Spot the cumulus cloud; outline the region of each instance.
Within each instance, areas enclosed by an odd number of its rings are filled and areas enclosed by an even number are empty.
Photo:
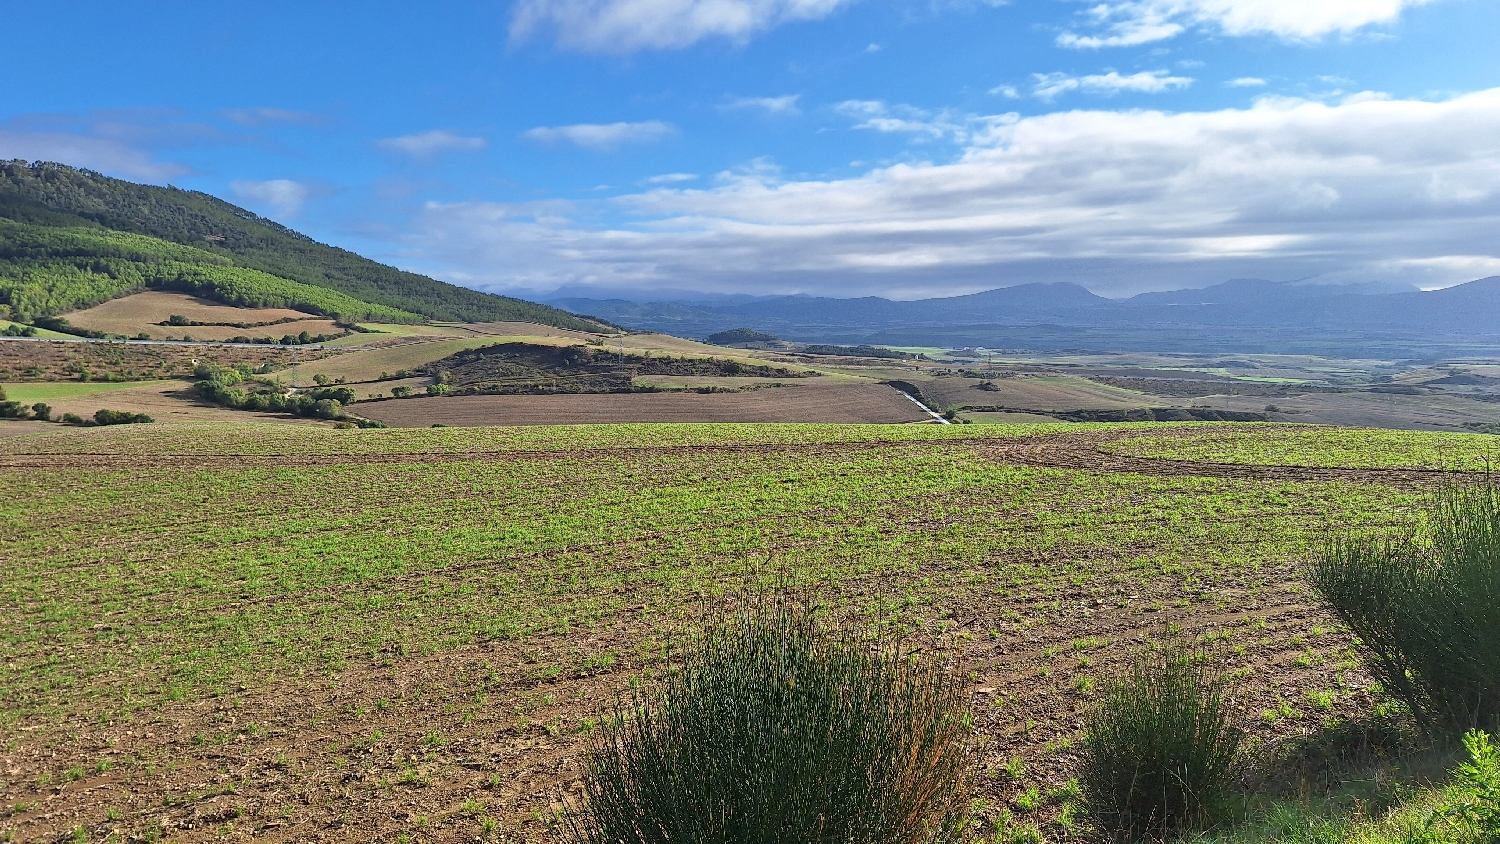
[[[830,15],[853,0],[521,0],[514,8],[510,31],[513,42],[525,41],[541,30],[552,30],[559,46],[588,52],[629,53],[644,49],[683,48],[705,39],[718,37],[741,43],[758,33],[788,22],[818,19]]]
[[[565,283],[856,295],[891,291],[962,292],[1027,281],[1078,281],[1106,293],[1207,283],[1235,276],[1391,278],[1431,285],[1465,280],[1500,256],[1493,234],[1500,225],[1500,93],[1500,87],[1439,102],[1362,98],[1336,102],[1267,98],[1248,108],[1198,112],[1076,110],[990,123],[944,163],[898,163],[844,179],[790,179],[769,165],[722,174],[713,187],[663,187],[606,200],[547,207],[497,203],[432,204],[422,213],[406,248],[449,276],[477,286],[549,289]]]
[[[796,115],[800,113],[797,105],[800,95],[784,95],[775,97],[742,97],[732,98],[721,104],[720,109],[726,111],[745,110],[758,111],[768,115]]]
[[[1035,74],[1034,96],[1046,100],[1050,100],[1063,93],[1076,90],[1094,94],[1113,95],[1121,92],[1158,93],[1186,88],[1195,81],[1188,77],[1171,76],[1164,70],[1139,72],[1131,75],[1122,75],[1112,70],[1104,74],[1075,77],[1064,73]]]
[[[254,205],[269,210],[272,216],[284,218],[288,218],[296,215],[313,192],[310,186],[296,181],[285,179],[262,181],[236,180],[230,183],[230,187],[237,197]]]
[[[1107,0],[1090,7],[1086,14],[1088,34],[1066,31],[1056,39],[1060,46],[1087,49],[1137,45],[1171,38],[1191,27],[1203,27],[1233,36],[1268,35],[1291,40],[1312,40],[1335,34],[1347,35],[1365,27],[1395,21],[1405,9],[1422,5],[1435,0],[1243,0]]]
[[[482,137],[464,136],[442,130],[433,130],[425,132],[377,140],[376,144],[381,148],[421,158],[449,151],[474,151],[486,148],[487,142]]]
[[[581,124],[553,127],[537,127],[522,133],[522,137],[544,143],[569,142],[582,147],[606,151],[613,150],[626,143],[646,143],[658,141],[674,135],[676,131],[673,126],[665,122],[653,120],[642,122],[620,122],[609,124]]]

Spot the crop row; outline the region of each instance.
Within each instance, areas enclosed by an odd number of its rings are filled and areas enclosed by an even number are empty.
[[[927,441],[816,449],[544,452],[486,461],[112,470],[66,469],[39,475],[4,469],[9,496],[0,505],[0,557],[14,562],[0,590],[0,695],[13,702],[9,718],[117,711],[162,700],[195,697],[280,676],[335,671],[349,662],[504,638],[571,631],[604,623],[626,605],[668,616],[759,566],[792,571],[797,578],[836,581],[910,571],[909,590],[938,588],[917,576],[934,576],[1017,597],[1046,596],[1063,587],[1102,592],[1162,578],[1211,585],[1217,573],[1299,558],[1330,523],[1354,528],[1387,520],[1408,495],[1382,486],[1303,484],[1094,474],[1007,466],[988,459],[966,441]],[[943,432],[942,428],[763,427],[758,437],[829,436],[885,430]],[[655,440],[724,441],[726,431],[655,428]],[[643,431],[592,431],[616,444],[640,442]],[[568,431],[494,441],[556,444]],[[189,430],[166,450],[194,443]]]
[[[1270,427],[1241,426],[1234,429],[1166,438],[1137,438],[1117,440],[1105,446],[1108,451],[1128,456],[1221,463],[1284,466],[1367,468],[1375,469],[1402,468],[1457,470],[1482,470],[1491,466],[1500,454],[1500,438],[1488,434],[1281,426]]]

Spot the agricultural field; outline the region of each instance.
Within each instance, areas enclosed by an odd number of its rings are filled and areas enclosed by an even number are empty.
[[[1072,840],[1066,808],[1078,719],[1105,678],[1151,640],[1181,636],[1204,645],[1237,677],[1248,729],[1269,748],[1334,729],[1377,705],[1344,631],[1313,603],[1299,568],[1329,532],[1407,524],[1419,499],[1444,478],[1429,453],[1483,454],[1491,438],[1256,425],[646,425],[348,430],[306,425],[192,423],[27,433],[0,438],[0,556],[9,564],[0,599],[0,837],[46,840],[558,840],[553,809],[578,788],[578,753],[617,693],[655,677],[713,597],[765,579],[816,584],[830,606],[960,663],[976,710],[981,819],[1036,824],[1052,840]],[[1279,441],[1322,456],[1306,465],[1283,462],[1271,446],[1244,446],[1228,461],[1204,443]],[[1347,443],[1367,442],[1360,461]]]
[[[224,341],[237,336],[279,339],[287,334],[296,335],[303,331],[313,335],[330,335],[344,333],[332,320],[289,308],[245,308],[228,305],[188,294],[159,291],[148,291],[116,299],[67,315],[68,323],[79,328],[132,338],[147,335],[141,339],[181,339],[185,334],[203,341]],[[166,324],[175,316],[190,324],[174,325]]]
[[[331,350],[272,347],[246,347],[182,344],[129,344],[121,342],[49,342],[10,339],[0,341],[0,384],[30,383],[146,381],[190,377],[198,362],[209,361],[223,366],[245,365],[254,368],[268,367],[278,370],[297,360],[315,360],[334,355]]]
[[[926,423],[932,418],[897,390],[878,384],[859,385],[803,386],[795,382],[742,392],[701,394],[689,392],[455,396],[417,398],[361,403],[356,407],[360,415],[397,427],[504,425],[566,425],[600,423],[705,422],[862,423]]]

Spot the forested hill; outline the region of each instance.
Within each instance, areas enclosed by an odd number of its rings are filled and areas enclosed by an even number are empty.
[[[85,306],[110,289],[107,279],[76,279],[78,271],[114,277],[107,265],[87,266],[88,248],[80,242],[99,239],[73,236],[103,229],[140,235],[188,247],[204,259],[200,264],[240,268],[301,285],[335,292],[330,301],[356,300],[377,306],[368,314],[347,314],[354,317],[388,318],[400,312],[441,321],[524,321],[587,331],[598,326],[559,309],[518,299],[474,291],[381,264],[323,243],[205,193],[137,184],[56,163],[16,161],[0,162],[0,217],[13,222],[0,231],[0,298],[24,279],[31,284],[28,302],[41,303],[11,310],[56,312]],[[44,263],[56,270],[59,260],[67,262],[67,293],[49,288]],[[58,255],[47,245],[57,239],[38,229],[71,230],[72,254]],[[145,285],[195,288],[193,284],[152,283],[163,271],[159,262],[146,268]],[[32,245],[29,251],[13,248],[20,231]],[[195,289],[212,294],[215,286],[199,284]],[[215,275],[235,274],[230,270],[213,270]],[[98,258],[120,258],[109,252]],[[140,266],[127,267],[140,275]]]

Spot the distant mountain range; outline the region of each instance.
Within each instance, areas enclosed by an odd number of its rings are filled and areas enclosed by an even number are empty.
[[[664,302],[639,303],[616,299],[562,298],[551,304],[634,328],[698,337],[730,328],[745,327],[804,342],[848,342],[1051,350],[1069,348],[1096,350],[1228,351],[1350,354],[1354,352],[1407,357],[1500,352],[1500,276],[1433,291],[1386,292],[1392,288],[1376,285],[1319,285],[1240,278],[1206,288],[1148,293],[1121,300],[1107,299],[1073,283],[1027,284],[962,296],[906,301],[869,297],[846,299],[788,296],[731,304]]]

